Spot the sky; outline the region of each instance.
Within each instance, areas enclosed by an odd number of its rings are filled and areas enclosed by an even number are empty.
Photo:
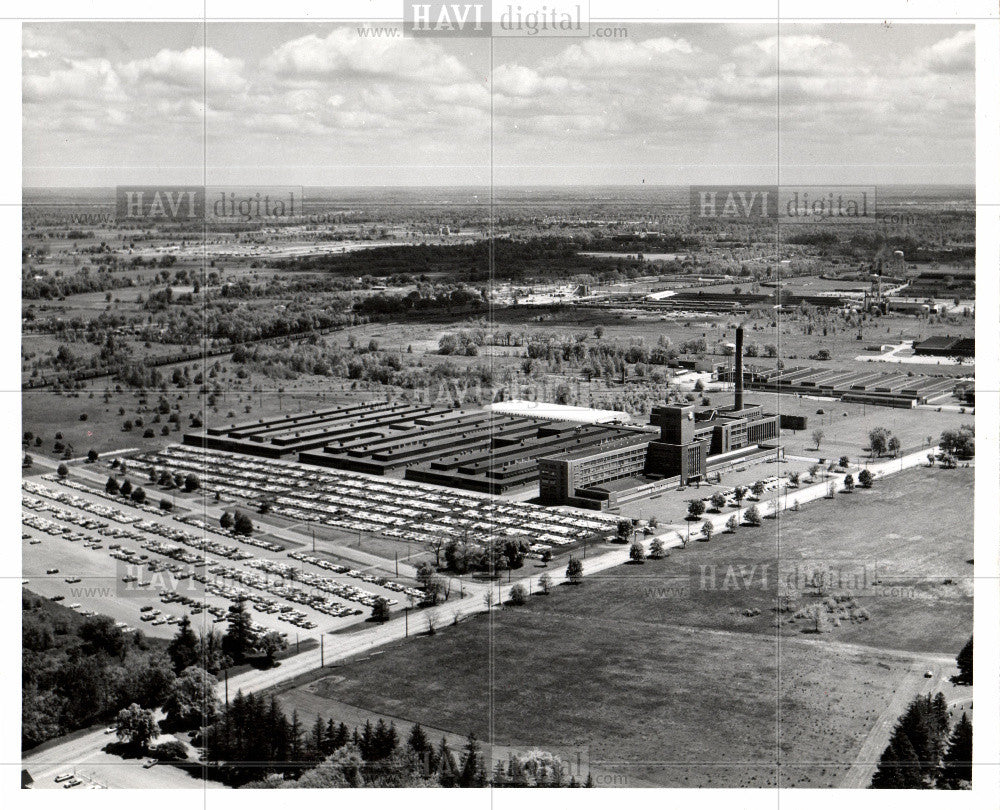
[[[606,185],[717,183],[973,184],[975,145],[974,29],[968,26],[877,24],[691,24],[662,26],[628,23],[626,38],[426,38],[360,36],[361,23],[59,23],[23,25],[23,180],[25,187],[173,183],[357,186],[446,185]]]

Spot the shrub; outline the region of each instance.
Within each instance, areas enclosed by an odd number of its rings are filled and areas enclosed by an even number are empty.
[[[525,604],[527,600],[527,592],[525,587],[520,582],[512,586],[509,593],[509,601],[511,605],[520,606]]]
[[[174,761],[182,761],[188,759],[188,751],[185,745],[179,741],[172,740],[156,746],[153,752],[159,759]]]

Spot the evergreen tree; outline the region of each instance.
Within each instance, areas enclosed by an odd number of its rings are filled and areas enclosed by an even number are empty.
[[[175,671],[179,673],[191,666],[199,664],[199,639],[192,629],[189,616],[185,614],[178,625],[178,632],[168,645],[168,653],[171,659]]]
[[[946,789],[971,789],[972,775],[972,725],[964,712],[952,733],[946,752],[943,757],[943,765],[941,775],[938,781],[938,787]]]
[[[918,789],[927,787],[922,772],[922,764],[918,753],[905,733],[900,733],[891,745],[894,751],[899,782],[899,787],[906,789]]]
[[[442,787],[452,787],[456,785],[458,776],[454,756],[444,736],[440,742],[436,754],[438,766],[437,770]]]
[[[462,768],[458,781],[459,787],[480,787],[485,785],[485,778],[483,762],[478,743],[474,734],[469,733],[464,751]]]
[[[323,758],[323,753],[325,742],[325,727],[321,716],[317,714],[315,722],[313,726],[310,738],[310,743],[309,758],[317,761]]]
[[[252,627],[252,620],[246,605],[245,597],[240,597],[237,601],[231,604],[229,610],[227,618],[229,623],[227,632],[223,639],[223,649],[235,662],[241,662],[256,650],[257,642],[257,634]]]
[[[956,659],[959,670],[959,674],[956,678],[956,683],[972,685],[973,681],[973,638],[971,635],[969,639],[965,644]]]

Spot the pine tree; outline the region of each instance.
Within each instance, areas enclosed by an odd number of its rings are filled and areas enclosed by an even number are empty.
[[[443,736],[436,753],[438,766],[437,770],[442,787],[452,787],[456,785],[457,774],[457,770],[454,758],[446,739]]]
[[[192,629],[189,616],[185,613],[178,625],[178,631],[168,646],[168,653],[171,659],[175,672],[179,673],[188,667],[199,663],[198,649],[199,645],[199,639]]]
[[[325,728],[321,716],[317,714],[315,723],[312,730],[310,745],[309,758],[319,762],[323,757],[323,752],[325,741]]]
[[[464,752],[462,771],[459,777],[459,787],[479,787],[485,785],[485,779],[480,751],[475,735],[470,732]]]
[[[938,783],[938,787],[949,789],[971,789],[972,775],[972,725],[964,712],[952,733],[946,752],[943,757],[943,767]]]
[[[321,750],[323,757],[327,756],[338,747],[335,743],[337,736],[337,725],[331,717],[327,723]]]
[[[956,683],[972,685],[973,681],[973,637],[971,636],[959,653],[956,660],[959,670],[959,674],[956,678]]]
[[[900,734],[893,744],[898,765],[900,778],[902,782],[902,787],[908,789],[917,789],[927,787],[922,770],[922,765],[917,752],[908,737],[904,734]]]
[[[369,719],[366,722],[358,744],[359,749],[363,758],[367,761],[374,759],[375,739],[374,729]]]
[[[902,787],[902,780],[894,746],[891,742],[882,753],[877,769],[870,784],[872,789],[898,789]]]

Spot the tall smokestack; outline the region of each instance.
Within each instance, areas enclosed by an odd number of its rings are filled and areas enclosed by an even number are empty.
[[[743,409],[743,326],[738,326],[736,330],[734,375],[735,379],[735,396],[734,407],[737,411]]]

